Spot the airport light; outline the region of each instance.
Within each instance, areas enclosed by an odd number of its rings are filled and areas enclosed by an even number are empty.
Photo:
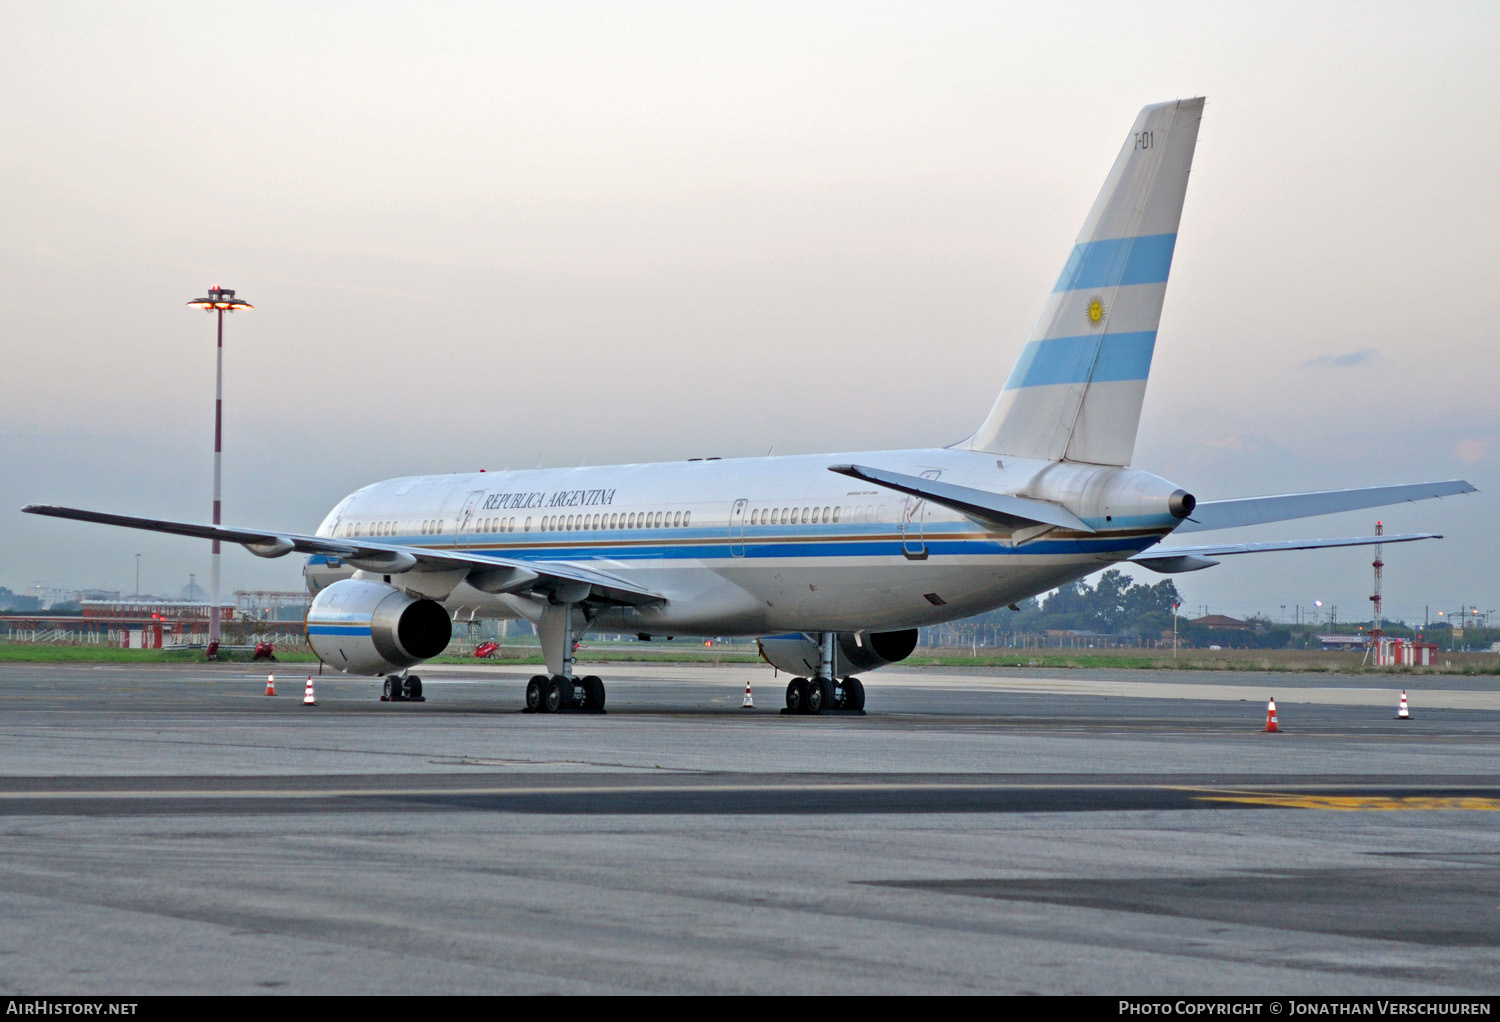
[[[215,285],[205,297],[188,302],[187,306],[217,313],[217,342],[213,482],[213,525],[221,525],[222,390],[223,334],[224,313],[252,309],[252,305],[235,297],[235,291]],[[212,542],[209,624],[209,644],[217,643],[220,639],[219,587],[220,583],[220,542],[216,537]]]

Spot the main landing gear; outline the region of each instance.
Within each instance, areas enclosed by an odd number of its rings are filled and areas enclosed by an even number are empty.
[[[797,714],[819,714],[825,712],[863,712],[865,700],[864,686],[858,677],[849,677],[837,682],[815,677],[811,679],[797,677],[788,684],[786,692],[786,713]]]
[[[857,678],[850,676],[840,681],[835,677],[838,663],[835,632],[824,632],[819,635],[819,661],[817,673],[812,679],[796,677],[787,685],[785,713],[816,715],[825,712],[863,713],[865,698],[863,683]]]
[[[425,702],[421,679],[417,675],[388,675],[384,682],[380,701],[389,702],[409,701],[414,702]]]
[[[606,698],[605,686],[600,678],[592,675],[577,679],[561,675],[536,675],[529,680],[526,690],[526,712],[537,713],[584,712],[603,712]]]
[[[603,713],[606,699],[605,686],[600,678],[592,675],[579,678],[573,676],[576,637],[587,625],[588,617],[579,603],[587,593],[585,585],[583,591],[566,593],[543,608],[537,627],[545,661],[550,674],[533,676],[528,682],[525,697],[525,713],[588,712]]]

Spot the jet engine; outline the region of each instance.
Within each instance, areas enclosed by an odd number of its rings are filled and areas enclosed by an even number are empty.
[[[399,672],[441,653],[451,639],[452,627],[448,615],[436,601],[411,597],[396,587],[380,582],[347,578],[328,585],[313,600],[305,623],[310,646],[321,661],[344,672],[367,675],[381,675]]]
[[[906,659],[915,649],[918,639],[917,628],[897,631],[869,633],[840,632],[837,636],[835,677],[842,678]],[[778,669],[796,676],[812,676],[816,674],[819,660],[818,646],[815,638],[802,633],[794,633],[758,639],[762,657]]]

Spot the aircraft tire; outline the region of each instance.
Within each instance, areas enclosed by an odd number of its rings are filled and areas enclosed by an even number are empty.
[[[794,678],[789,682],[786,692],[786,705],[788,710],[795,713],[805,712],[808,689],[808,680],[803,678]]]
[[[604,709],[606,695],[604,683],[598,676],[587,676],[582,679],[581,683],[583,690],[583,708],[592,711],[600,711]]]
[[[844,680],[843,685],[845,696],[843,709],[854,711],[863,711],[865,703],[865,693],[863,683],[856,677],[849,677]]]
[[[538,675],[532,677],[528,683],[525,696],[526,709],[531,712],[547,712],[546,708],[545,691],[549,681],[548,676]]]
[[[807,697],[805,703],[805,712],[812,715],[820,714],[825,708],[831,708],[833,703],[831,696],[831,685],[823,678],[813,678],[808,681]]]
[[[405,680],[403,687],[403,698],[412,701],[424,701],[422,683],[420,677],[413,675],[409,675]]]
[[[562,675],[552,677],[546,687],[544,704],[545,708],[543,712],[556,713],[572,708],[574,700],[574,684],[572,680]]]
[[[405,697],[403,693],[401,679],[395,675],[385,677],[382,694],[382,701],[402,701]]]

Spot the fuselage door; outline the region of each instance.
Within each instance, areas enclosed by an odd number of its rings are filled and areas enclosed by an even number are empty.
[[[458,541],[462,546],[467,547],[472,545],[472,533],[477,525],[475,512],[486,491],[482,490],[477,490],[469,493],[459,514],[455,531]]]
[[[927,500],[913,495],[908,497],[904,505],[902,514],[903,554],[909,559],[926,559],[928,555],[924,533],[924,523],[927,506]],[[939,477],[941,470],[922,471],[921,478],[933,481]]]
[[[744,529],[748,499],[741,498],[735,501],[732,509],[730,521],[730,542],[732,557],[745,557],[744,534]]]

